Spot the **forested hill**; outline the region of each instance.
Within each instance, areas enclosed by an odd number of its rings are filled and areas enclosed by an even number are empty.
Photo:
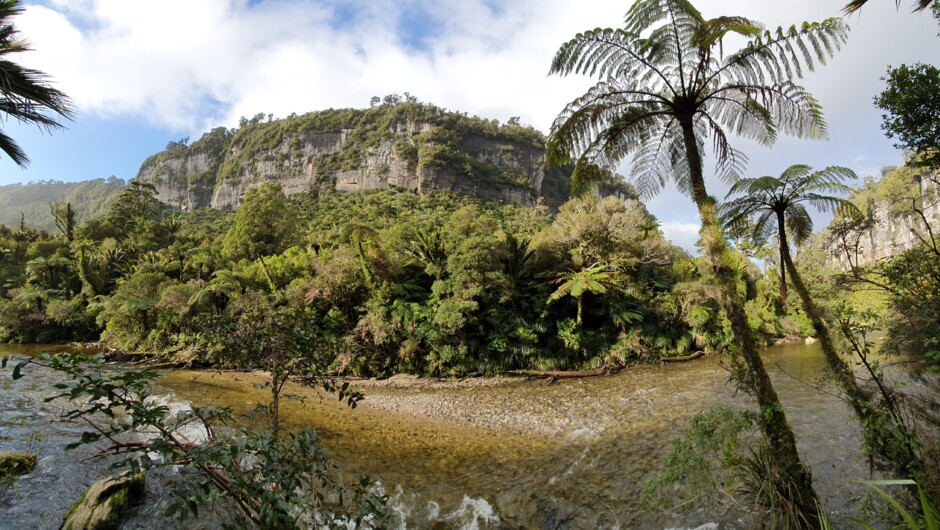
[[[50,206],[56,202],[71,203],[77,214],[77,222],[101,216],[106,212],[114,199],[125,186],[125,181],[112,176],[107,179],[98,179],[80,182],[64,182],[52,180],[35,182],[24,184],[13,184],[0,186],[0,224],[12,227],[20,226],[21,218],[29,228],[52,231],[55,226]]]
[[[238,129],[215,128],[191,144],[186,140],[175,142],[143,162],[137,179],[155,185],[160,201],[186,211],[202,208],[233,209],[241,203],[246,192],[265,183],[278,183],[287,195],[313,190],[348,191],[395,188],[411,190],[422,194],[435,189],[447,189],[467,196],[532,206],[541,199],[554,210],[569,197],[570,170],[546,168],[544,135],[535,129],[521,125],[516,117],[505,123],[453,112],[408,97],[388,96],[367,109],[332,109],[275,120],[261,113],[250,119],[242,119]]]

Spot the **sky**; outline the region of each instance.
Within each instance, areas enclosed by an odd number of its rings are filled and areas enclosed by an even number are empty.
[[[220,125],[236,127],[239,117],[271,112],[277,117],[329,108],[367,107],[371,97],[405,92],[442,107],[505,122],[513,115],[547,134],[559,111],[593,84],[592,78],[547,76],[550,62],[559,46],[582,30],[620,26],[630,0],[132,0],[30,0],[15,23],[32,48],[17,59],[48,74],[56,87],[70,95],[78,112],[66,130],[49,133],[1,118],[0,127],[18,141],[33,161],[25,171],[0,155],[0,184],[53,179],[71,181],[108,177],[133,178],[145,158],[184,136],[197,139],[203,132]],[[888,66],[924,62],[940,65],[940,27],[928,13],[910,14],[911,0],[902,0],[899,11],[892,0],[871,0],[859,14],[846,19],[852,29],[847,43],[829,63],[801,81],[821,100],[829,128],[829,140],[812,142],[781,137],[772,149],[740,140],[734,143],[751,158],[745,176],[777,175],[791,164],[804,163],[819,168],[835,164],[850,167],[861,176],[880,176],[881,167],[902,164],[903,156],[882,133],[880,111],[872,105]],[[846,0],[700,0],[694,3],[706,18],[729,14],[745,16],[774,28],[837,16]],[[697,213],[690,199],[668,187],[646,204],[670,239],[691,250],[697,237]],[[712,179],[707,181],[710,193],[723,198],[726,188]],[[818,229],[826,218],[817,216]],[[628,175],[626,160],[620,172]]]

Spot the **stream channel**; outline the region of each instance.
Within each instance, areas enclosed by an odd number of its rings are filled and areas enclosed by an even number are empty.
[[[442,382],[399,376],[386,380],[356,382],[367,397],[352,410],[310,389],[287,389],[308,396],[304,402],[288,401],[280,413],[286,424],[315,426],[329,455],[349,478],[366,474],[380,481],[394,515],[394,528],[751,528],[760,521],[742,509],[663,510],[652,514],[638,506],[645,482],[657,474],[674,437],[688,429],[690,417],[720,403],[740,408],[750,406],[749,398],[735,391],[717,357],[661,366],[634,366],[613,376],[555,381],[497,378]],[[32,432],[41,435],[30,446],[40,457],[36,472],[23,478],[0,499],[0,529],[58,528],[65,512],[89,484],[110,473],[106,462],[89,458],[93,447],[64,452],[64,445],[79,438],[82,426],[55,421],[64,404],[42,400],[53,392],[54,374],[32,366],[22,380],[12,381],[9,367],[0,372],[0,449],[25,449]],[[862,497],[862,487],[852,481],[869,477],[868,467],[859,451],[860,431],[847,406],[835,396],[831,385],[814,388],[824,363],[818,346],[799,343],[767,348],[763,357],[797,435],[800,453],[812,468],[816,489],[832,517],[834,528],[852,527],[845,517],[852,515]],[[269,396],[252,385],[264,381],[263,373],[168,370],[159,384],[169,402],[227,406],[246,413]],[[194,521],[161,520],[156,514],[161,499],[171,494],[172,480],[148,478],[148,498],[122,528],[213,528],[211,514]],[[0,344],[0,356],[62,351],[68,348]]]

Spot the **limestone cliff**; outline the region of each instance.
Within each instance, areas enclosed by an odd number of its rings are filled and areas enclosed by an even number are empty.
[[[316,190],[352,191],[396,187],[423,193],[437,188],[482,198],[533,206],[541,197],[549,207],[556,207],[568,197],[570,172],[545,167],[545,137],[536,130],[513,123],[506,124],[446,111],[431,105],[410,101],[364,109],[329,110],[278,120],[265,119],[262,115],[243,121],[238,129],[215,128],[193,144],[173,142],[166,150],[145,160],[136,179],[154,184],[161,202],[186,210],[202,208],[231,209],[238,207],[247,190],[269,182],[280,184],[287,194]]]
[[[906,167],[885,169],[881,180],[866,179],[865,186],[853,193],[851,199],[864,215],[859,219],[836,218],[828,228],[829,253],[834,265],[843,270],[880,261],[912,248],[916,245],[931,238],[931,231],[940,245],[940,202],[938,180],[938,173]]]

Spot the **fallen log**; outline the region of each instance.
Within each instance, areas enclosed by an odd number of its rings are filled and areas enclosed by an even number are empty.
[[[691,360],[696,359],[704,355],[704,351],[697,351],[690,354],[684,356],[674,357],[665,357],[661,359],[664,362],[671,363],[678,362],[682,362]]]
[[[542,377],[555,379],[570,378],[578,378],[602,376],[611,374],[616,372],[616,370],[605,368],[580,371],[551,371],[529,370],[512,370],[500,373],[508,375],[517,375],[535,377]]]

